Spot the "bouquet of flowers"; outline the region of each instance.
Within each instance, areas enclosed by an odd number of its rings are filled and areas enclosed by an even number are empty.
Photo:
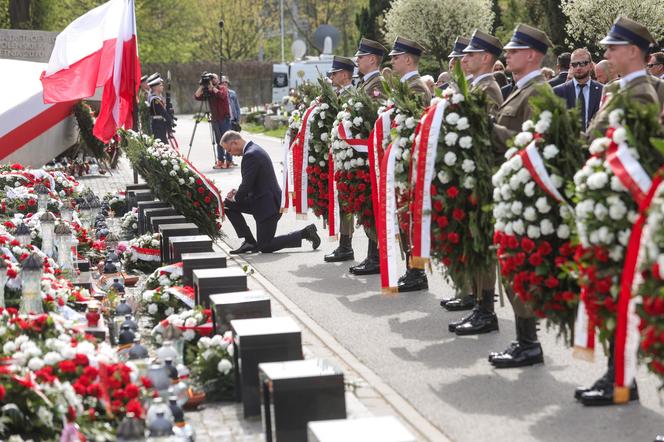
[[[124,214],[121,219],[121,228],[123,236],[127,238],[135,238],[138,234],[138,220],[137,213],[136,209],[135,209]]]
[[[369,169],[367,147],[370,134],[377,115],[378,103],[374,100],[363,90],[352,90],[347,101],[341,105],[341,109],[332,129],[332,153],[334,160],[334,169],[341,210],[346,213],[357,214],[357,223],[367,228],[375,228],[371,189],[371,177]]]
[[[574,257],[578,267],[581,296],[591,322],[600,328],[599,338],[604,342],[612,338],[616,325],[616,313],[618,296],[620,292],[621,276],[625,261],[625,254],[633,225],[638,216],[638,207],[632,188],[628,189],[614,170],[617,158],[622,162],[630,159],[648,180],[664,163],[663,158],[652,145],[650,137],[660,132],[656,109],[639,105],[625,97],[617,96],[610,102],[614,107],[610,114],[610,125],[605,137],[596,138],[589,147],[591,157],[574,177],[577,204],[575,210],[581,248]]]
[[[486,123],[485,96],[479,93],[470,94],[464,75],[459,70],[456,74],[459,93],[448,87],[444,92],[442,100],[435,100],[421,118],[413,152],[413,162],[411,174],[411,226],[413,230],[413,252],[412,265],[423,268],[425,262],[417,262],[427,244],[420,245],[417,241],[430,243],[433,261],[444,265],[444,271],[457,287],[462,287],[478,272],[490,272],[492,259],[489,252],[492,224],[491,216],[483,207],[490,203],[491,193],[489,182],[492,167],[491,148],[489,141],[489,129]],[[426,193],[430,193],[430,240],[425,232],[420,233],[424,219]]]
[[[160,235],[158,234],[146,234],[129,241],[128,245],[122,254],[121,258],[125,271],[138,270],[147,273],[152,273],[158,268],[161,261],[160,250]]]
[[[221,224],[218,218],[222,215],[222,197],[214,183],[198,171],[176,151],[160,142],[131,131],[121,132],[127,154],[134,167],[142,176],[160,199],[167,202],[199,227],[203,233],[215,238],[220,235]]]
[[[141,309],[149,318],[153,324],[155,324],[169,317],[183,308],[181,302],[173,292],[173,287],[159,287],[153,290],[145,290],[141,296],[139,304]]]
[[[115,194],[107,193],[103,198],[103,200],[108,206],[110,210],[109,215],[112,211],[112,216],[123,216],[126,210],[127,205],[125,195],[123,194]]]
[[[172,325],[179,328],[183,332],[182,336],[185,341],[184,363],[189,366],[196,358],[201,350],[198,344],[200,338],[212,335],[214,331],[212,320],[212,314],[210,309],[205,309],[201,306],[195,306],[194,308],[182,311],[171,315],[165,320],[161,322],[153,329],[152,334],[154,338],[163,333],[163,331],[167,325]]]
[[[327,81],[319,78],[320,88],[320,95],[315,99],[316,106],[312,111],[310,117],[308,157],[306,171],[308,178],[308,186],[307,191],[308,205],[317,217],[327,218],[329,202],[328,171],[330,132],[333,128],[339,107],[339,101],[335,92]]]
[[[183,266],[182,261],[178,263],[172,264],[157,268],[147,279],[145,285],[145,289],[155,289],[159,287],[167,287],[181,285],[182,275],[183,277]]]
[[[514,145],[505,154],[506,161],[493,177],[495,230],[494,240],[503,278],[524,303],[531,305],[536,315],[547,320],[547,325],[559,326],[559,333],[569,339],[572,335],[579,290],[576,276],[571,271],[571,265],[577,246],[572,242],[573,210],[568,202],[574,197],[571,183],[575,172],[583,163],[583,153],[577,148],[579,128],[577,110],[568,110],[550,90],[543,87],[539,95],[530,100],[534,110],[533,119],[525,122],[520,133],[513,140]]]
[[[233,366],[232,360],[234,349],[233,344],[233,340],[231,332],[226,332],[223,337],[219,335],[215,335],[211,338],[207,337],[201,337],[198,342],[198,354],[191,366],[191,374],[194,381],[201,385],[208,399],[213,400],[227,398],[232,394],[234,382],[232,370]]]

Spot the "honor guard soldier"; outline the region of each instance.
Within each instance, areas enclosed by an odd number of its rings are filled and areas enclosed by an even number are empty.
[[[520,131],[523,123],[530,118],[532,111],[528,101],[532,96],[536,95],[538,86],[545,85],[550,88],[541,72],[541,65],[548,49],[553,45],[544,31],[520,23],[516,28],[510,41],[504,48],[506,52],[507,70],[511,71],[516,81],[515,87],[498,110],[492,130],[492,143],[497,157],[506,151],[506,142]],[[497,368],[507,368],[528,366],[543,362],[543,352],[537,336],[537,319],[531,308],[520,300],[513,290],[507,289],[507,294],[515,314],[517,339],[503,352],[494,352],[489,355],[489,361]]]
[[[145,133],[150,134],[150,114],[148,104],[148,96],[150,92],[150,88],[147,83],[149,75],[143,75],[140,80],[140,86],[139,91],[137,97],[137,103],[139,111],[139,120],[140,128],[141,132]]]
[[[658,104],[658,96],[649,76],[644,69],[644,61],[651,46],[656,42],[646,27],[634,21],[624,17],[618,17],[606,37],[599,42],[607,47],[604,56],[621,79],[606,85],[604,89],[603,105],[593,119],[587,131],[588,138],[602,137],[609,124],[609,115],[612,108],[611,104],[612,97],[628,95],[629,99],[644,104]],[[607,372],[591,386],[586,388],[581,387],[576,389],[574,397],[586,406],[605,405],[614,405],[614,351],[613,338],[610,342]],[[638,394],[636,382],[630,386],[629,401],[638,400]]]
[[[172,132],[173,124],[173,118],[167,110],[166,107],[165,102],[162,96],[164,88],[163,84],[163,80],[161,77],[157,77],[147,82],[151,89],[151,94],[149,98],[149,106],[150,110],[152,134],[156,139],[160,139],[164,143],[168,143],[168,135]]]
[[[380,43],[366,38],[362,38],[358,49],[355,55],[359,73],[363,76],[358,86],[376,101],[384,102],[386,95],[383,86],[383,77],[380,72],[380,66],[383,58],[387,51]],[[350,273],[357,275],[380,274],[380,267],[377,238],[374,231],[364,230],[369,239],[367,255],[364,261],[357,265],[349,268]]]
[[[493,75],[493,65],[502,52],[502,45],[497,38],[477,29],[471,38],[470,44],[463,50],[464,56],[461,62],[465,73],[473,78],[469,87],[486,93],[487,111],[490,116],[495,117],[503,101],[501,90]],[[458,321],[449,324],[449,330],[459,335],[471,335],[485,333],[498,330],[498,321],[494,309],[496,275],[495,271],[475,275],[472,285],[476,303],[471,314]],[[500,158],[496,158],[494,162],[496,166]],[[486,250],[487,255],[493,252]]]
[[[393,47],[389,54],[391,58],[392,69],[395,74],[400,76],[400,81],[407,84],[412,92],[421,98],[422,103],[425,107],[429,106],[433,94],[422,80],[418,71],[418,65],[420,57],[425,49],[417,42],[398,36],[395,40]],[[398,292],[408,292],[428,289],[428,280],[424,269],[412,268],[409,262],[410,255],[407,235],[402,235],[401,238],[403,248],[406,255],[407,270],[405,274],[398,279]]]
[[[354,252],[352,246],[352,237],[354,230],[354,219],[352,213],[342,213],[340,217],[340,224],[339,229],[340,237],[339,246],[332,252],[324,256],[324,262],[340,262],[354,259]],[[351,59],[334,55],[331,69],[327,73],[328,77],[337,90],[337,94],[342,101],[352,87],[353,87],[352,80],[355,64]]]
[[[458,62],[460,63],[465,55],[464,51],[470,43],[470,39],[466,37],[462,36],[458,36],[455,42],[452,52],[448,55],[449,63],[449,71],[451,75],[454,70],[456,63]],[[462,65],[462,69],[467,80],[471,81],[472,75],[465,71],[463,64]],[[454,82],[452,81],[450,85],[454,87]]]

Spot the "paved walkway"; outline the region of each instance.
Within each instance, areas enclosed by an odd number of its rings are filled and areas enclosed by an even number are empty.
[[[605,360],[600,351],[594,364],[575,360],[554,334],[542,331],[541,338],[545,353],[545,364],[533,368],[499,371],[492,369],[486,360],[488,351],[504,349],[514,336],[513,316],[509,305],[497,308],[501,332],[479,337],[458,338],[447,331],[447,323],[461,315],[444,312],[438,305],[439,298],[452,294],[452,289],[437,273],[429,277],[430,292],[385,297],[380,294],[378,277],[353,277],[346,272],[350,263],[330,264],[323,263],[323,255],[334,248],[335,244],[323,240],[321,250],[313,251],[308,247],[271,254],[247,256],[247,261],[293,303],[342,345],[358,361],[375,373],[437,428],[454,441],[508,440],[513,441],[541,440],[546,441],[648,441],[664,431],[664,411],[657,395],[658,380],[643,369],[638,374],[641,404],[592,409],[582,407],[572,397],[574,386],[589,384],[602,374]],[[240,184],[239,169],[215,171],[211,168],[213,159],[205,131],[199,131],[190,158],[202,172],[210,174],[224,193]],[[276,172],[280,175],[281,147],[275,138],[248,135],[251,139],[265,148],[274,160]],[[286,233],[314,221],[322,230],[322,223],[312,218],[308,221],[296,220],[294,214],[286,214],[279,223],[278,233]],[[193,125],[191,118],[179,118],[178,137],[182,146],[188,141]],[[358,260],[366,250],[366,238],[362,232],[357,232],[353,241]],[[226,222],[226,242],[231,246],[240,245],[230,225]]]

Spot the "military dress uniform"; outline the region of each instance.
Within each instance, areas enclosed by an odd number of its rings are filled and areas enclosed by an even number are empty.
[[[537,88],[541,85],[548,85],[540,70],[537,69],[524,75],[516,82],[515,87],[499,108],[495,119],[495,123],[492,129],[492,143],[494,147],[496,156],[503,154],[506,150],[507,141],[521,131],[522,123],[531,118],[532,111],[528,101],[533,96],[537,95]],[[488,360],[497,368],[509,368],[527,366],[543,362],[543,352],[537,337],[537,319],[530,306],[524,304],[518,296],[508,287],[506,292],[515,314],[517,340],[512,343],[505,351],[491,353]],[[504,48],[513,50],[526,49],[533,49],[545,55],[552,43],[543,31],[521,23],[516,28],[510,41]]]
[[[159,139],[164,143],[168,143],[168,136],[172,131],[174,120],[170,113],[167,111],[165,101],[161,95],[160,95],[154,93],[149,96],[150,122],[152,133],[155,139]],[[159,77],[148,82],[148,84],[151,88],[163,84],[163,80]]]
[[[406,255],[407,272],[398,279],[398,292],[408,292],[428,289],[428,280],[424,269],[414,268],[410,266],[410,251],[409,236],[407,232],[401,232],[400,238],[402,248]],[[400,78],[400,83],[405,83],[413,94],[419,97],[422,103],[425,107],[429,106],[432,96],[432,92],[420,77],[418,70],[416,70],[406,73]],[[392,49],[388,55],[391,57],[400,56],[405,54],[419,58],[425,50],[418,42],[399,36],[395,40]],[[417,68],[417,62],[415,62],[413,67]]]
[[[339,245],[333,252],[324,256],[324,262],[340,262],[354,259],[354,252],[352,246],[352,236],[354,232],[354,217],[352,213],[341,212],[340,217],[340,221],[339,232],[340,236]],[[355,67],[354,61],[346,57],[334,56],[332,66],[328,72],[328,76],[335,72],[344,71],[350,71],[351,77]],[[350,92],[353,87],[352,82],[347,85],[337,89],[337,94],[341,102],[345,101],[346,97]]]
[[[385,48],[379,43],[370,39],[362,38],[357,51],[354,57],[360,57],[373,55],[379,58],[378,65],[374,71],[370,72],[360,72],[363,76],[358,85],[370,97],[374,100],[383,103],[386,98],[383,82],[384,79],[379,70],[380,62],[387,52]],[[380,274],[380,267],[378,246],[377,239],[375,232],[365,229],[366,234],[369,239],[368,244],[367,255],[364,261],[357,265],[350,267],[350,273],[357,275]]]
[[[485,333],[498,330],[498,322],[494,307],[496,279],[495,263],[488,271],[480,271],[476,274],[471,282],[475,299],[475,305],[470,315],[449,324],[448,329],[458,335],[471,335]],[[491,71],[475,76],[470,85],[471,90],[478,90],[486,94],[486,110],[491,117],[495,117],[503,101],[501,90]],[[464,49],[464,53],[482,53],[486,52],[498,59],[502,52],[502,45],[497,38],[476,29],[468,46]],[[498,165],[499,158],[494,158],[494,166]],[[495,256],[491,250],[484,251],[491,256]]]
[[[656,104],[661,107],[658,94],[651,77],[644,69],[628,73],[623,73],[622,78],[609,84],[604,88],[602,106],[591,122],[586,133],[590,139],[603,136],[609,124],[610,104],[612,97],[624,95],[642,104]],[[634,45],[641,49],[645,55],[655,41],[646,27],[632,20],[622,17],[618,17],[607,35],[600,43],[604,45]],[[614,405],[614,346],[612,340],[609,347],[609,355],[606,373],[590,387],[580,387],[575,390],[574,397],[586,406],[607,405]],[[629,387],[629,401],[638,400],[638,392],[636,382]]]
[[[148,99],[149,91],[146,91],[141,87],[137,96],[137,100],[139,119],[139,128],[141,132],[147,134],[151,134],[150,125],[150,113],[148,103]],[[145,75],[141,77],[141,86],[147,83],[149,76]]]

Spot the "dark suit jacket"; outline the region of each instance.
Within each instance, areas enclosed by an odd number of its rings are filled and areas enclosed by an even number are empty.
[[[548,81],[548,82],[552,88],[556,86],[560,85],[566,82],[567,81],[568,71],[563,71],[565,72],[560,72],[557,76]]]
[[[281,190],[277,180],[271,159],[264,149],[252,142],[248,142],[245,147],[241,167],[242,180],[235,196],[235,201],[242,205],[251,208],[250,212],[259,223],[279,213],[281,198]]]
[[[599,83],[593,80],[590,80],[589,91],[589,97],[587,122],[590,122],[599,109],[601,101],[603,86]],[[573,80],[567,82],[553,88],[554,93],[558,96],[566,100],[566,105],[568,109],[576,107],[576,92]]]

